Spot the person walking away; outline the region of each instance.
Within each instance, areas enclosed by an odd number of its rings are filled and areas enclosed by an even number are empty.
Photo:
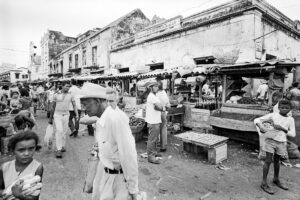
[[[264,104],[264,103],[267,99],[268,91],[269,87],[268,86],[268,82],[265,80],[261,80],[261,84],[258,88],[256,98],[257,96],[258,101],[262,104]]]
[[[1,165],[0,172],[0,195],[2,196],[3,191],[12,185],[12,196],[13,196],[12,200],[23,199],[33,199],[38,200],[40,195],[34,196],[29,193],[29,196],[26,191],[27,190],[23,190],[24,183],[21,182],[20,179],[32,174],[40,176],[42,181],[43,173],[44,169],[42,164],[33,158],[35,151],[38,150],[38,142],[39,140],[37,134],[31,131],[22,131],[14,135],[10,138],[9,143],[9,149],[14,153],[15,159],[11,161],[6,162]],[[6,199],[5,194],[3,199]]]
[[[96,123],[95,137],[98,145],[99,153],[98,153],[100,161],[96,175],[101,177],[94,177],[93,196],[93,200],[128,200],[126,199],[136,200],[139,191],[138,186],[138,169],[137,154],[134,137],[133,136],[129,124],[129,119],[127,115],[116,106],[115,109],[108,105],[107,98],[106,89],[98,85],[90,83],[86,83],[82,89],[81,102],[88,115],[91,117],[96,116],[99,118]],[[116,99],[116,97],[112,98],[111,95],[109,99]]]
[[[162,156],[157,153],[156,143],[157,143],[160,132],[161,120],[161,112],[163,111],[163,107],[160,102],[159,98],[155,95],[158,91],[158,83],[156,82],[150,82],[147,84],[147,88],[151,91],[150,92],[147,98],[146,105],[146,116],[145,121],[147,122],[149,130],[148,137],[147,146],[148,162],[155,164],[160,164],[160,162],[158,158],[156,158]]]
[[[56,88],[55,85],[52,85],[47,92],[47,116],[49,119],[50,115],[51,111],[52,111],[54,99],[54,96],[56,92]]]
[[[290,90],[288,95],[291,101],[292,105],[292,109],[297,110],[299,111],[300,109],[300,95],[299,84],[298,82],[294,82],[292,85],[292,89]]]
[[[263,179],[261,185],[261,187],[266,193],[273,194],[275,193],[273,189],[268,185],[267,180],[268,171],[273,159],[274,165],[274,174],[273,183],[281,189],[288,190],[287,186],[279,180],[280,162],[280,158],[287,155],[287,136],[294,137],[296,135],[294,119],[288,115],[291,109],[291,101],[283,99],[278,102],[279,113],[271,113],[261,117],[254,120],[255,125],[257,126],[262,134],[266,134],[266,138],[264,144],[263,149],[266,153],[266,157],[265,162],[263,168]],[[272,124],[275,130],[268,130],[264,125],[265,122]]]
[[[159,82],[159,90],[156,95],[158,97],[163,108],[163,111],[161,111],[161,117],[160,134],[160,150],[161,152],[165,152],[167,149],[167,114],[166,110],[170,107],[170,103],[169,98],[167,94],[163,88],[163,83],[161,82]]]
[[[77,109],[74,98],[72,96],[69,92],[70,85],[67,83],[63,86],[61,94],[59,93],[55,94],[54,99],[53,107],[49,121],[49,124],[53,124],[53,120],[54,122],[55,130],[56,146],[57,150],[55,156],[56,154],[56,158],[62,158],[62,153],[66,151],[65,147],[66,143],[66,135],[68,130],[69,112],[69,105],[72,104],[73,106],[76,117],[76,120],[78,120],[78,114]]]
[[[79,122],[80,118],[77,118],[76,120],[76,115],[72,104],[70,104],[69,107],[69,114],[70,112],[69,119],[69,124],[68,124],[71,131],[70,137],[71,136],[78,137]],[[75,101],[75,102],[77,109],[79,117],[81,113],[81,107],[79,95],[80,94],[80,90],[77,86],[76,84],[76,80],[75,79],[71,79],[71,88],[70,86],[69,92]],[[75,121],[75,126],[74,124]]]
[[[36,114],[38,105],[39,98],[39,94],[37,90],[37,86],[33,86],[33,88],[30,92],[30,95],[32,99],[32,103],[34,110],[34,115],[36,118]]]

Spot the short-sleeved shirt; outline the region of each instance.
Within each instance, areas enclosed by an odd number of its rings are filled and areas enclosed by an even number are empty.
[[[76,106],[78,110],[81,110],[81,105],[79,96],[80,94],[80,89],[76,86],[72,86],[69,90],[69,94],[70,92],[75,101]],[[69,106],[69,110],[72,111],[75,109],[73,107],[71,103]]]
[[[159,111],[155,110],[155,104],[160,102],[159,98],[156,96],[151,92],[148,96],[147,98],[146,107],[146,117],[145,121],[150,124],[157,124],[161,123],[161,111]]]
[[[258,98],[261,99],[265,99],[265,96],[268,91],[268,85],[267,84],[263,84],[261,85],[260,85],[257,91],[258,94],[259,92],[259,94]]]
[[[66,93],[58,93],[54,95],[54,102],[56,102],[55,112],[57,112],[67,114],[69,113],[69,106],[72,102],[73,100],[74,102],[74,99],[70,93],[64,94]]]
[[[266,115],[255,119],[254,122],[255,124],[260,123],[261,123],[264,121],[271,121],[275,124],[280,125],[285,128],[288,132],[287,134],[280,130],[274,129],[276,130],[272,130],[272,136],[268,138],[270,138],[279,142],[286,142],[287,140],[286,134],[287,135],[291,137],[295,137],[296,133],[295,129],[295,125],[294,118],[290,116],[283,116],[278,113],[271,113]]]

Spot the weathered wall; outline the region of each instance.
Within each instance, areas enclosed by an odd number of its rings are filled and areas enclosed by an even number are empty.
[[[124,67],[130,67],[130,71],[134,71],[147,64],[163,62],[165,68],[170,68],[189,65],[194,65],[193,58],[208,56],[212,56],[216,57],[216,62],[223,63],[230,63],[250,61],[255,60],[254,42],[251,40],[254,36],[254,13],[249,13],[242,16],[236,17],[232,19],[187,31],[179,33],[159,39],[114,52],[111,52],[111,65],[120,64]]]

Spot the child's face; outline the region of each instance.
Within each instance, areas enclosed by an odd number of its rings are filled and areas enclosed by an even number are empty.
[[[279,104],[279,108],[278,106],[281,115],[286,115],[290,112],[291,108],[291,106],[289,105],[285,105]]]
[[[36,144],[34,139],[29,139],[31,140],[26,140],[18,142],[15,147],[14,152],[17,161],[22,164],[27,164],[31,162],[33,158],[34,153],[36,149]]]

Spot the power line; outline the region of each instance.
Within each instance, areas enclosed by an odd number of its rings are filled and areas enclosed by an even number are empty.
[[[0,48],[0,50],[9,51],[16,52],[25,53],[29,53],[29,51],[20,50],[16,49],[6,48]]]

